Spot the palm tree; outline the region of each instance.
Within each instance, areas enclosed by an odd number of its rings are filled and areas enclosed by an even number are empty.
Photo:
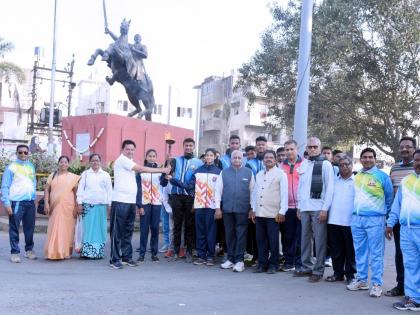
[[[0,39],[0,77],[2,76],[6,76],[6,81],[8,81],[13,77],[20,83],[22,83],[25,79],[24,71],[18,66],[12,62],[4,61],[4,55],[14,49],[14,47],[12,43],[8,41],[5,41],[1,36]]]

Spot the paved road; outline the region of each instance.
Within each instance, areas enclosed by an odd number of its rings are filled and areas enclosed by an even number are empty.
[[[251,314],[255,315],[272,314],[397,314],[402,312],[392,309],[391,305],[395,298],[382,297],[378,299],[370,298],[367,292],[350,292],[345,289],[344,283],[331,284],[324,281],[316,284],[309,284],[305,279],[292,277],[289,273],[278,273],[274,275],[260,274],[253,274],[250,269],[241,274],[223,270],[217,267],[195,266],[182,261],[170,263],[163,259],[158,263],[153,263],[147,259],[140,267],[115,270],[108,267],[107,260],[97,261],[89,261],[76,258],[67,261],[55,262],[42,259],[31,261],[24,259],[21,264],[13,264],[9,262],[9,253],[8,238],[6,232],[0,232],[0,314],[185,314],[217,315],[222,314]],[[384,289],[388,289],[394,284],[395,274],[393,263],[393,244],[387,241],[384,282]],[[45,239],[45,234],[36,234],[36,252],[42,254],[42,245]],[[326,275],[332,274],[332,268],[327,268]],[[138,240],[138,233],[134,238]]]

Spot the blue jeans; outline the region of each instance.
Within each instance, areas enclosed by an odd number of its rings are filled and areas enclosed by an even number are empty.
[[[20,254],[19,241],[19,231],[20,223],[22,222],[23,229],[25,240],[25,251],[31,251],[34,245],[33,236],[34,231],[35,227],[35,206],[34,201],[23,201],[17,202],[13,201],[11,205],[13,213],[9,218],[9,237],[11,249],[11,254]]]
[[[385,220],[384,216],[363,216],[353,215],[352,219],[351,228],[352,233],[356,259],[357,279],[364,282],[367,282],[368,276],[369,260],[371,264],[371,284],[383,285],[382,277],[384,268],[383,259],[384,261],[385,232]]]
[[[263,268],[277,268],[279,264],[279,225],[274,218],[256,217],[256,232],[258,251],[258,265]]]
[[[419,258],[420,254],[420,228],[410,228],[404,225],[401,225],[400,232],[400,244],[403,256],[404,270],[404,289],[405,295],[410,297],[412,299],[417,303],[420,303],[420,262]]]
[[[195,209],[195,216],[196,238],[196,247],[199,258],[204,259],[210,258],[213,259],[215,254],[216,238],[216,224],[214,216],[215,214],[215,209],[203,208],[201,209]]]
[[[149,232],[149,229],[151,234],[150,243],[150,247],[152,255],[156,256],[158,252],[159,227],[161,211],[161,205],[144,205],[143,207],[144,211],[144,215],[140,216],[140,256],[144,257],[147,249],[147,245]]]
[[[163,205],[161,208],[161,212],[162,228],[163,236],[164,246],[169,247],[170,247],[171,243],[170,232],[170,222],[169,224],[170,217],[169,213],[167,213]]]

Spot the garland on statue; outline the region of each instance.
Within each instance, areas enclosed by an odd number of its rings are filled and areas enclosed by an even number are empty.
[[[73,145],[69,139],[67,134],[65,130],[63,130],[63,131],[65,138],[65,139],[70,147],[75,151],[80,154],[82,154],[86,152],[94,146],[101,136],[104,130],[104,128],[102,127],[99,132],[95,139],[93,141],[87,148],[83,150],[79,150]]]

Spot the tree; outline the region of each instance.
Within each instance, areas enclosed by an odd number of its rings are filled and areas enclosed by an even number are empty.
[[[309,116],[309,131],[330,145],[368,142],[377,146],[383,152],[397,159],[400,136],[409,134],[417,136],[420,130],[420,86],[419,82],[420,64],[420,32],[418,26],[420,19],[420,0],[324,0],[314,8],[312,44]],[[267,97],[274,103],[283,105],[270,107],[270,114],[277,117],[279,123],[292,128],[296,90],[297,60],[300,20],[300,1],[290,1],[285,9],[278,5],[272,6],[273,23],[262,36],[261,47],[249,61],[241,67],[238,87],[252,87],[257,93],[250,92],[248,96],[252,102],[257,94]]]
[[[0,37],[0,76],[4,75],[6,77],[6,81],[10,81],[11,78],[15,78],[19,83],[23,82],[25,78],[24,72],[20,67],[15,64],[11,62],[5,61],[3,61],[4,55],[14,49],[14,47],[12,43],[4,40],[4,39]]]

